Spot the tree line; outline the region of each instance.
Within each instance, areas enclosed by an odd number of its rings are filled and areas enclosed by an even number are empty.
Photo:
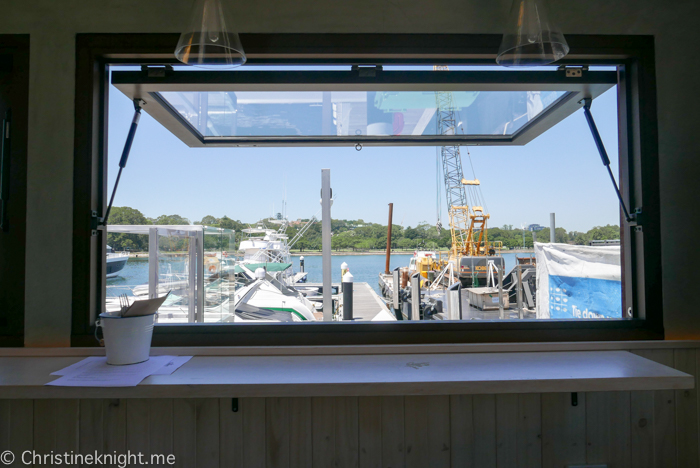
[[[113,207],[109,224],[134,225],[202,225],[235,230],[235,244],[230,244],[226,236],[205,236],[205,249],[235,250],[243,236],[242,229],[264,223],[264,219],[249,224],[224,216],[219,218],[209,215],[192,223],[187,219],[178,215],[162,215],[156,218],[147,218],[139,210],[128,207]],[[387,226],[362,220],[335,220],[331,222],[331,245],[333,250],[356,251],[385,250],[387,242]],[[405,228],[401,225],[392,224],[392,249],[403,250],[425,249],[429,250],[450,249],[452,241],[449,228],[444,228],[439,231],[435,225],[422,222],[415,226]],[[592,228],[586,232],[568,231],[563,228],[555,228],[555,242],[560,243],[586,245],[592,240],[609,240],[620,239],[620,230],[618,225],[605,225]],[[505,249],[533,248],[533,231],[514,228],[511,224],[488,229],[489,242],[501,242]],[[148,236],[141,235],[109,233],[108,244],[116,250],[148,251]],[[322,246],[321,222],[314,222],[302,238],[291,248],[300,251],[320,251]],[[161,248],[167,250],[182,250],[185,240],[170,239],[168,244],[162,243]],[[545,228],[534,233],[538,242],[550,242],[550,228]],[[308,220],[288,226],[286,233],[291,240]],[[277,228],[275,224],[269,224],[268,228]]]
[[[110,215],[109,224],[120,225],[201,225],[213,227],[219,227],[236,231],[235,243],[239,242],[240,231],[249,225],[224,216],[218,219],[208,215],[201,220],[193,223],[188,219],[179,215],[162,215],[155,218],[146,217],[139,210],[129,207],[113,207]],[[148,251],[149,240],[147,235],[115,233],[108,233],[107,244],[117,251]],[[212,235],[208,234],[204,236],[204,249],[233,250],[237,249],[237,244],[231,243],[228,235],[224,234]],[[187,248],[188,239],[170,237],[159,240],[159,246],[161,250],[170,251],[181,251]]]

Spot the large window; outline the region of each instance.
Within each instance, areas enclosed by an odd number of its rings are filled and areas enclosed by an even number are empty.
[[[577,56],[575,46],[566,63],[534,70],[507,70],[490,65],[488,55],[458,54],[403,58],[395,51],[372,59],[316,54],[306,59],[252,53],[249,65],[233,71],[197,71],[156,59],[159,40],[154,40],[154,60],[95,52],[104,85],[96,95],[97,121],[107,144],[88,153],[97,167],[90,182],[101,188],[90,204],[101,211],[111,186],[121,141],[116,125],[127,126],[136,101],[144,113],[129,168],[134,177],[120,188],[111,225],[90,237],[92,268],[78,268],[75,279],[90,285],[90,299],[74,321],[75,342],[89,344],[86,335],[96,314],[119,304],[115,298],[125,293],[131,301],[171,293],[158,315],[155,343],[262,344],[363,343],[661,338],[660,313],[649,306],[658,300],[647,266],[658,265],[657,228],[651,224],[659,206],[655,174],[656,142],[640,128],[655,128],[654,112],[636,119],[642,105],[653,112],[653,79],[646,39],[638,38],[633,49]],[[320,248],[322,233],[318,201],[322,167],[333,166],[333,277],[331,314],[324,308]],[[589,99],[626,205],[641,212],[631,224],[621,217],[617,198],[599,158],[581,109]],[[341,262],[355,275],[354,316],[349,320],[340,286]],[[389,274],[379,251],[387,248],[386,202],[401,208],[393,220]],[[303,207],[288,208],[287,192],[293,184],[304,188],[290,190]],[[557,213],[555,232],[549,233],[549,213]],[[108,268],[126,258],[121,275]],[[354,38],[337,38],[351,48]],[[383,185],[373,183],[373,172],[380,176]],[[298,37],[300,49],[308,38]]]

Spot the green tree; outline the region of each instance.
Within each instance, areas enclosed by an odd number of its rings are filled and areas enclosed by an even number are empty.
[[[220,223],[220,219],[213,217],[215,216],[208,215],[204,217],[203,217],[201,221],[198,224],[209,226],[214,226],[219,224]]]
[[[219,221],[219,227],[226,229],[235,229],[235,221],[226,216],[223,216]]]
[[[176,214],[172,215],[162,215],[155,219],[154,224],[159,225],[188,225],[191,223],[188,219]]]
[[[415,248],[416,243],[413,239],[409,239],[409,238],[404,237],[395,242],[398,247],[398,248],[406,250],[413,249]]]
[[[144,251],[148,250],[148,236],[144,235],[115,233],[108,233],[107,240],[107,244],[115,250]],[[130,207],[113,207],[110,214],[109,224],[114,225],[145,225],[149,224],[149,220],[138,210]]]
[[[608,225],[604,226],[597,226],[587,232],[587,237],[591,240],[613,240],[620,239],[620,230],[619,226],[615,225]]]

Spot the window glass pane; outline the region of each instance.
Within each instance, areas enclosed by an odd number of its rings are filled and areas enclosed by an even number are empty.
[[[469,135],[512,135],[568,93],[564,91],[462,91],[446,92],[424,91],[372,91],[284,92],[266,91],[262,92],[163,92],[157,93],[198,132],[205,137],[254,136],[360,136],[364,135],[431,136],[443,134],[437,124],[436,109],[452,109],[459,120],[455,124],[455,133]]]
[[[232,271],[235,260],[235,234],[233,230],[212,227],[168,224],[156,225],[108,225],[107,284],[106,311],[116,313],[136,301],[169,295],[156,315],[156,323],[196,323],[224,322],[232,318],[229,309],[237,284]],[[111,219],[114,223],[124,221],[126,209],[117,206]]]
[[[617,201],[576,97],[583,91],[523,91],[520,82],[517,91],[149,91],[151,100],[145,108],[110,222],[108,244],[115,249],[107,258],[107,311],[120,310],[119,293],[130,301],[171,294],[159,312],[158,323],[298,323],[322,321],[322,239],[319,204],[320,168],[332,168],[332,320],[367,324],[413,318],[428,321],[610,320],[623,319],[619,217]],[[476,146],[431,146],[337,147],[223,148],[187,146],[165,122],[164,114],[184,129],[179,117],[206,139],[252,136],[434,136],[455,134],[522,137],[544,120],[546,130],[518,146],[496,146],[490,138]],[[109,113],[109,187],[113,183],[134,105],[121,88],[111,87]],[[595,96],[594,115],[616,174],[618,165],[616,89]],[[348,268],[354,277],[354,316],[347,320],[340,280]],[[387,203],[395,203],[391,243],[390,274],[386,274]],[[415,318],[411,277],[418,273],[420,300]],[[552,243],[549,230],[549,213],[558,214]],[[557,114],[563,106],[573,106],[565,113]]]

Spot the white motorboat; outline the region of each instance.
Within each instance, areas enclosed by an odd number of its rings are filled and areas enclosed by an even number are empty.
[[[129,258],[128,252],[114,252],[112,248],[108,244],[107,248],[106,263],[106,278],[113,278],[119,275],[119,273],[126,265]]]
[[[316,307],[302,294],[293,288],[288,287],[278,280],[266,273],[262,268],[258,268],[254,273],[242,265],[245,275],[255,277],[250,283],[236,290],[234,297],[234,311],[233,320],[227,321],[242,322],[248,322],[253,321],[266,322],[315,321],[316,319],[313,313]]]
[[[248,265],[252,271],[261,266],[268,272],[277,272],[274,276],[287,285],[295,285],[306,282],[307,272],[294,272],[292,268],[280,268],[274,264],[291,264],[290,248],[297,242],[315,221],[313,216],[308,223],[301,229],[291,241],[286,234],[286,230],[289,223],[287,219],[270,219],[266,221],[280,226],[276,229],[267,228],[264,224],[260,224],[253,228],[242,229],[249,237],[241,241],[239,251],[242,257],[238,262]]]

